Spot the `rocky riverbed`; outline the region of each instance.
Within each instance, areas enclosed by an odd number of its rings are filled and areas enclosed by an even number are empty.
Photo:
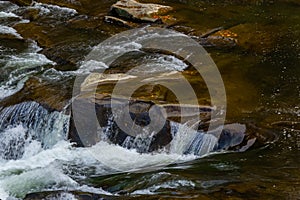
[[[297,199],[299,195],[299,152],[300,148],[299,125],[300,72],[298,66],[300,62],[299,23],[299,2],[294,0],[264,1],[247,0],[243,1],[171,1],[149,0],[137,1],[131,0],[112,1],[69,0],[51,1],[12,0],[0,2],[0,192],[0,199],[12,198],[29,199],[159,199],[179,198],[210,199],[258,199]],[[213,59],[221,74],[226,89],[227,105],[225,128],[216,138],[205,135],[214,109],[205,81],[191,65],[170,53],[141,49],[125,54],[110,64],[109,68],[93,76],[89,76],[91,71],[82,68],[86,57],[95,46],[114,35],[135,28],[163,28],[187,35],[198,44],[202,45]],[[111,100],[114,86],[119,80],[134,80],[152,73],[162,81],[177,80],[180,73],[189,82],[197,96],[197,111],[201,111],[198,135],[187,134],[190,130],[180,120],[181,108],[192,110],[189,120],[194,118],[195,104],[179,105],[174,93],[161,85],[145,85],[134,92],[130,109],[130,116],[139,125],[145,126],[150,123],[149,112],[154,104],[158,105],[155,116],[161,116],[162,108],[172,114],[163,125],[162,131],[149,139],[136,137],[136,133],[125,134],[111,118],[111,105],[107,103]],[[104,140],[92,130],[87,141],[80,137],[74,125],[74,118],[71,107],[78,101],[81,115],[88,112],[87,108],[95,103],[98,120],[109,137]],[[74,79],[80,75],[87,84],[79,86]],[[82,95],[74,99],[73,87],[81,89]],[[90,120],[82,120],[82,126],[95,127]],[[144,67],[142,71],[127,72],[140,65]],[[90,88],[97,83],[96,98]],[[199,148],[204,141],[212,146]],[[187,142],[191,141],[190,148],[183,148]],[[157,117],[157,124],[164,118]]]

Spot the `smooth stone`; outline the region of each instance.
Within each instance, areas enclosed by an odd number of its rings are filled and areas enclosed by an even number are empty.
[[[162,20],[161,16],[171,10],[173,9],[171,8],[173,7],[156,4],[152,4],[148,3],[147,4],[138,2],[133,0],[121,0],[112,5],[111,10],[112,13],[120,17],[126,18],[126,19],[142,21],[149,22],[158,22]]]

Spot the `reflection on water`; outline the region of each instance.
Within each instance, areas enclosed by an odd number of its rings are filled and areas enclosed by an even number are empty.
[[[297,199],[300,195],[300,152],[300,43],[299,39],[300,31],[300,3],[295,0],[265,1],[240,1],[230,0],[226,1],[158,0],[146,0],[142,2],[153,2],[173,6],[174,10],[170,13],[177,21],[168,27],[180,31],[196,39],[211,29],[222,26],[237,35],[238,44],[236,48],[224,47],[220,48],[206,47],[221,72],[226,87],[228,104],[227,122],[253,123],[270,129],[279,135],[278,141],[261,149],[255,149],[242,153],[214,155],[184,163],[171,165],[157,171],[152,172],[109,174],[106,167],[95,165],[94,161],[89,159],[85,149],[73,149],[68,142],[61,141],[48,150],[43,150],[41,142],[30,142],[32,138],[26,137],[26,129],[19,125],[15,127],[3,127],[0,134],[7,133],[7,137],[13,139],[27,151],[24,158],[12,161],[0,160],[0,199],[10,194],[19,197],[24,197],[29,191],[60,190],[74,191],[71,193],[58,194],[59,198],[75,198],[77,190],[104,195],[120,195],[113,198],[120,199],[129,194],[131,198],[142,199],[164,197],[219,199],[241,198],[266,199]],[[103,22],[103,18],[114,1],[110,0],[95,3],[91,1],[57,1],[54,6],[52,1],[45,0],[28,6],[21,6],[0,0],[0,99],[18,92],[7,100],[1,100],[0,105],[5,107],[15,102],[26,100],[50,101],[51,105],[58,104],[56,101],[67,102],[71,96],[64,91],[54,92],[58,89],[66,90],[71,88],[72,70],[77,69],[84,57],[92,47],[112,35],[125,30],[126,28]],[[148,158],[139,157],[146,163]],[[127,166],[135,162],[128,160]],[[20,133],[20,138],[13,136]],[[47,157],[47,163],[42,160]],[[66,105],[59,105],[60,109]],[[100,146],[99,148],[113,148]],[[27,181],[32,184],[23,184]],[[50,168],[44,167],[49,164]]]

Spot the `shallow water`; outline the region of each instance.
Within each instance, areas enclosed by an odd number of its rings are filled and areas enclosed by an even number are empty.
[[[175,24],[169,27],[190,35],[195,38],[214,28],[222,26],[238,34],[239,46],[234,48],[224,47],[206,47],[219,69],[225,84],[227,96],[227,122],[253,123],[271,130],[279,136],[277,141],[259,149],[254,149],[241,153],[230,153],[211,155],[202,158],[177,154],[163,154],[145,155],[116,146],[100,143],[90,148],[75,148],[65,140],[67,129],[68,111],[64,109],[71,99],[74,76],[83,72],[77,69],[93,47],[108,37],[128,29],[116,25],[105,23],[103,19],[114,1],[109,0],[96,3],[89,1],[61,1],[55,2],[45,0],[30,6],[18,6],[12,3],[0,1],[0,100],[1,119],[7,119],[10,110],[18,108],[8,106],[34,100],[42,104],[46,102],[55,109],[63,110],[52,115],[42,110],[37,111],[40,115],[35,119],[35,126],[25,127],[26,120],[20,116],[19,122],[11,122],[9,127],[0,127],[1,140],[0,145],[0,200],[9,197],[24,198],[28,193],[51,191],[65,191],[57,195],[56,199],[74,199],[77,191],[97,194],[114,199],[134,198],[139,199],[174,199],[179,198],[210,199],[298,199],[300,195],[300,100],[300,44],[299,40],[300,30],[299,17],[300,3],[294,0],[270,1],[159,1],[147,1],[173,6],[174,10],[169,14],[177,19]],[[35,103],[23,105],[33,116],[39,107]],[[151,64],[160,65],[160,58],[154,56]],[[204,92],[199,101],[207,102],[207,93]],[[5,154],[5,152],[13,152],[22,149],[19,154]],[[202,92],[203,86],[196,86],[194,90]],[[100,156],[95,158],[93,152],[97,152]],[[7,155],[16,159],[7,159]],[[46,136],[39,139],[40,134]]]

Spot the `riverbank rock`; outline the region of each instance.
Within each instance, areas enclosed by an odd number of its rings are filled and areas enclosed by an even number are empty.
[[[151,23],[157,22],[161,22],[167,17],[163,17],[163,15],[172,10],[172,8],[173,7],[156,4],[144,3],[140,3],[134,0],[121,0],[112,5],[111,9],[111,13],[119,17],[134,21],[153,22]]]

